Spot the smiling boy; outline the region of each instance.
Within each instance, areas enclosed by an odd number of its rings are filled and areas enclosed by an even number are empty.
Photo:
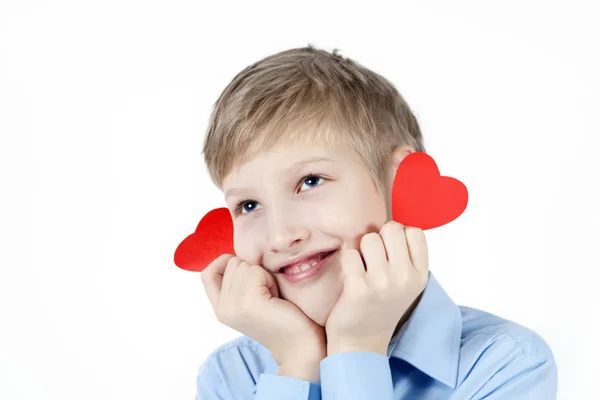
[[[557,369],[551,350],[540,336],[523,326],[479,310],[455,305],[429,270],[427,243],[423,231],[391,220],[391,190],[398,164],[410,153],[425,150],[418,122],[400,94],[385,78],[346,58],[310,46],[277,53],[245,68],[231,81],[214,106],[203,152],[212,181],[222,190],[233,220],[235,256],[227,253],[214,260],[202,273],[202,281],[218,320],[245,335],[214,350],[200,368],[197,380],[197,399],[347,399],[489,399],[556,399]]]

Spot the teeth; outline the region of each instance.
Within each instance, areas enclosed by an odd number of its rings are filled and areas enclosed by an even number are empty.
[[[305,271],[315,266],[321,260],[322,256],[321,254],[319,257],[310,263],[303,263],[303,264],[299,266],[295,266],[291,268],[286,268],[285,267],[284,272],[288,274],[297,274]]]

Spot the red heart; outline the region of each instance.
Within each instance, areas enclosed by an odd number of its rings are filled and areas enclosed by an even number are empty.
[[[392,192],[392,219],[407,226],[419,227],[424,230],[441,226],[454,220],[460,216],[466,208],[468,200],[468,192],[466,186],[460,181],[452,177],[441,176],[435,161],[428,154],[421,152],[414,152],[405,157],[398,167],[395,177]]]
[[[426,153],[415,152],[404,158],[397,170],[392,191],[392,219],[407,226],[419,227],[424,230],[434,228],[449,223],[462,214],[466,207],[468,199],[468,191],[463,183],[451,177],[441,177],[435,161]],[[234,254],[233,237],[233,223],[228,208],[218,208],[212,210],[205,215],[199,223],[195,232],[183,240],[176,249],[174,259],[176,266],[189,271],[201,272],[215,259],[223,254]]]
[[[180,243],[175,252],[174,261],[177,266],[183,269],[196,272],[201,272],[214,260],[222,254],[234,254],[233,241],[233,224],[229,210],[226,208],[218,208],[210,211],[202,218],[197,227],[195,232],[187,237]]]

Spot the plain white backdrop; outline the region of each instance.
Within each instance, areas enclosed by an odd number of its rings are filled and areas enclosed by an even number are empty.
[[[330,51],[334,49],[392,80],[414,110],[421,124],[427,150],[437,162],[442,174],[459,178],[469,188],[469,204],[464,214],[451,224],[427,232],[432,271],[457,304],[483,309],[527,326],[541,334],[552,347],[559,367],[559,400],[594,398],[600,367],[599,256],[600,202],[599,111],[600,32],[598,10],[592,1],[525,1],[297,2],[103,1],[1,1],[0,9],[0,400],[194,399],[197,368],[216,346],[241,335],[216,321],[198,275],[174,266],[173,252],[208,210],[225,205],[222,194],[210,183],[200,151],[212,105],[234,75],[249,64],[278,51],[310,44]]]

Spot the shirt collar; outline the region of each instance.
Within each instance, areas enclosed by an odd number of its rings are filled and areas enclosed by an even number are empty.
[[[420,301],[407,321],[401,328],[396,336],[392,338],[388,347],[388,358],[395,357],[405,361],[429,376],[455,389],[457,382],[459,356],[462,328],[462,315],[459,308],[442,288],[431,272],[429,272],[429,279]]]

